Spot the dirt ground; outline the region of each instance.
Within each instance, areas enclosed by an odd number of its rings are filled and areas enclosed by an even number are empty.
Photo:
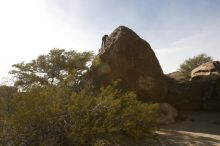
[[[159,132],[158,130],[160,145],[165,146],[220,146],[220,113],[206,112],[195,112],[193,113],[183,113],[187,116],[187,120],[183,121],[184,122],[179,122],[175,124],[165,126],[161,126],[161,130]]]

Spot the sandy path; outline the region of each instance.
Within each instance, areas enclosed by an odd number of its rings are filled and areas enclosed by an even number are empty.
[[[208,113],[200,112],[198,113],[186,113],[188,120],[175,124],[167,126],[162,126],[160,131],[158,131],[160,141],[162,146],[220,146],[220,113]]]

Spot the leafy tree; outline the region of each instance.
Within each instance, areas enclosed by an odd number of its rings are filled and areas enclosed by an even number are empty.
[[[190,58],[184,61],[180,66],[179,70],[182,75],[183,76],[187,79],[190,79],[191,73],[192,70],[202,64],[213,60],[212,57],[208,56],[205,54],[200,54],[196,56],[195,56],[192,58]]]
[[[66,85],[70,85],[76,88],[79,84],[84,74],[88,69],[87,63],[90,61],[93,55],[91,52],[88,52],[78,53],[74,51],[66,51],[63,49],[53,49],[46,55],[40,55],[37,59],[30,61],[32,62],[27,63],[21,62],[23,63],[14,64],[13,67],[16,68],[9,73],[13,74],[16,78],[15,86],[19,87],[25,90],[35,87],[43,87],[49,85],[55,85],[61,82],[62,81],[66,81]]]

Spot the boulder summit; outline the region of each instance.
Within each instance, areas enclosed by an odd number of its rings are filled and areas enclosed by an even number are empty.
[[[107,38],[104,45],[99,51],[99,53],[94,60],[89,73],[89,79],[94,86],[98,88],[109,84],[115,80],[120,80],[119,87],[122,89],[133,91],[141,98],[160,98],[166,96],[167,88],[163,72],[154,52],[148,42],[139,37],[135,32],[128,28],[124,26],[120,26],[111,33]]]

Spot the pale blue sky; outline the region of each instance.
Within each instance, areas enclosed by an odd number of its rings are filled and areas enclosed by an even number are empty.
[[[29,61],[37,57],[38,55],[47,53],[53,48],[57,48],[74,49],[80,51],[86,51],[90,50],[96,53],[100,47],[101,39],[102,35],[111,33],[117,26],[122,25],[128,26],[144,39],[149,42],[156,54],[165,73],[175,71],[184,60],[200,53],[206,53],[211,56],[213,56],[216,60],[220,60],[220,0],[119,0],[30,0],[0,0],[0,68],[0,78],[7,76],[7,72],[11,69],[11,65],[23,61]]]

